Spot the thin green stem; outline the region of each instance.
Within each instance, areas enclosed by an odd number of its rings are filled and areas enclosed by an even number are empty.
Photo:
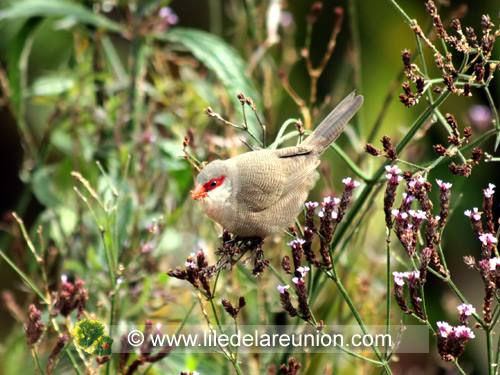
[[[327,273],[328,277],[334,282],[348,305],[357,322],[364,334],[368,334],[368,331],[360,315],[350,297],[339,278],[337,277],[335,268],[335,264],[333,264],[333,268],[331,273]],[[382,366],[387,374],[393,374],[388,364],[383,357],[378,349],[374,343],[372,346],[373,351],[380,361]]]
[[[335,143],[332,143],[330,147],[334,150],[355,174],[366,182],[370,180],[369,176],[363,172],[353,160],[349,158],[349,156],[344,152],[340,146]]]
[[[394,7],[398,12],[405,20],[410,26],[413,26],[415,23],[415,21],[410,18],[406,13],[399,5],[395,0],[389,0],[389,1]]]
[[[358,19],[359,14],[357,8],[356,0],[348,0],[348,11],[351,34],[353,57],[354,85],[357,91],[363,93],[362,84],[361,53],[361,41],[359,24]],[[364,122],[364,107],[361,107],[354,119],[355,130],[359,138],[361,126]]]
[[[390,330],[390,319],[391,299],[392,301],[391,294],[391,259],[390,246],[391,242],[390,235],[391,233],[390,228],[386,227],[386,297],[386,301],[387,299],[386,306],[386,333],[389,334]],[[387,342],[386,349],[386,357],[385,355],[386,361],[389,357],[388,344]]]
[[[50,302],[48,298],[35,286],[33,281],[22,271],[10,260],[4,252],[0,249],[0,257],[4,259],[4,260],[21,278],[40,298],[45,304],[50,304]]]
[[[32,353],[33,360],[35,364],[35,368],[37,368],[40,373],[40,374],[44,375],[45,373],[43,369],[39,360],[37,352],[35,348],[32,348],[31,351],[31,355]]]
[[[494,354],[493,349],[494,351],[493,344],[492,332],[491,328],[493,327],[489,327],[486,329],[487,347],[488,367],[488,373],[489,375],[493,375],[495,374],[495,370],[497,363],[493,362]]]

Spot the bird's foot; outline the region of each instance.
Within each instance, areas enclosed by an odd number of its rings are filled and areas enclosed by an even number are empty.
[[[224,242],[226,244],[235,244],[240,243],[247,244],[249,243],[257,245],[258,244],[262,244],[264,241],[262,237],[255,236],[247,237],[238,236],[234,236],[233,238],[229,240]]]

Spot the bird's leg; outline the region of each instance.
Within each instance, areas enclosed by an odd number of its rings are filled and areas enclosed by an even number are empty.
[[[227,244],[235,244],[239,242],[243,243],[247,244],[245,243],[251,242],[253,245],[254,243],[256,244],[260,242],[263,243],[263,238],[261,237],[256,236],[244,237],[240,236],[236,236],[229,240],[224,243]]]

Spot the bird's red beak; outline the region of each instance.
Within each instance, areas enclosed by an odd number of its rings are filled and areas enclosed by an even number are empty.
[[[195,189],[190,192],[192,197],[192,199],[198,200],[199,199],[204,198],[208,195],[207,194],[205,187],[199,183],[195,186]]]

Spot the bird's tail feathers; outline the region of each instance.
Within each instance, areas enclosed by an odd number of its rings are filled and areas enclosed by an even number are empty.
[[[363,96],[355,96],[355,91],[354,91],[349,95],[331,111],[329,115],[317,126],[315,130],[302,144],[313,146],[316,152],[320,154],[324,152],[337,138],[343,131],[347,123],[359,109],[363,102]]]

